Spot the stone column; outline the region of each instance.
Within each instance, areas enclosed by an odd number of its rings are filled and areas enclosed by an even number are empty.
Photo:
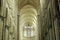
[[[2,40],[2,34],[3,22],[0,17],[0,40]]]
[[[60,0],[58,0],[59,10],[60,12]]]
[[[37,15],[38,25],[38,34],[39,40],[41,40],[41,28],[40,19],[40,15]]]
[[[58,20],[56,19],[54,20],[54,24],[55,30],[56,40],[59,40],[59,37],[58,26],[59,28],[58,24]]]
[[[19,40],[19,23],[20,21],[19,20],[20,16],[18,14],[17,16],[17,40]]]

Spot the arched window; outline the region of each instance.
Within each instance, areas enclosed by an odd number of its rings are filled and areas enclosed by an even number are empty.
[[[34,37],[34,30],[35,32],[34,27],[32,27],[28,25],[28,26],[23,27],[23,36],[26,37]]]

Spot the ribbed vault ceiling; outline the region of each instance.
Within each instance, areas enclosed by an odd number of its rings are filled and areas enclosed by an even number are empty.
[[[23,7],[20,11],[20,24],[21,26],[25,25],[29,25],[28,24],[32,26],[36,26],[37,24],[37,13],[36,9],[32,6],[31,5],[27,5]]]
[[[40,4],[40,0],[19,0],[19,7],[20,9],[25,6],[27,5],[31,5],[35,7],[37,10],[39,8]]]
[[[40,0],[19,0],[19,7],[18,5],[19,9],[20,14],[19,12],[20,16],[20,26],[28,25],[29,24],[31,26],[37,26],[37,18],[38,12],[40,5]]]

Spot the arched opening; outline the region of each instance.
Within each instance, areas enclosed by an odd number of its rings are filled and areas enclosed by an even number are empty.
[[[36,9],[32,6],[31,5],[28,5],[24,6],[22,9],[21,7],[20,14],[20,40],[29,40],[27,39],[33,40],[37,40],[38,38],[38,30],[37,32],[38,28],[37,23],[38,25],[37,20],[37,13]]]

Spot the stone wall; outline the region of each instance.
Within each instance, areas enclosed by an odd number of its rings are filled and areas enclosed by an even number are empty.
[[[55,16],[58,14],[58,10],[55,8],[57,8],[55,2],[57,0],[53,1],[55,0],[44,0],[46,1],[42,2],[42,6],[41,9],[42,13],[41,14],[41,18],[39,19],[43,20],[41,22],[41,29],[42,33],[41,31],[42,37],[41,35],[42,39],[43,40],[59,40],[59,35],[58,37],[59,34],[58,29],[59,25],[58,18],[57,17],[59,16]]]
[[[2,3],[1,2],[2,6],[0,10],[0,40],[14,40],[12,39],[17,40],[17,20],[18,8],[16,2],[17,4],[16,0],[3,0],[1,1]]]
[[[10,26],[9,27],[9,40],[17,40],[17,15],[18,11],[17,10],[17,6],[15,0],[8,0],[7,2],[7,6],[6,4],[8,14],[7,15],[7,20],[6,25]]]

